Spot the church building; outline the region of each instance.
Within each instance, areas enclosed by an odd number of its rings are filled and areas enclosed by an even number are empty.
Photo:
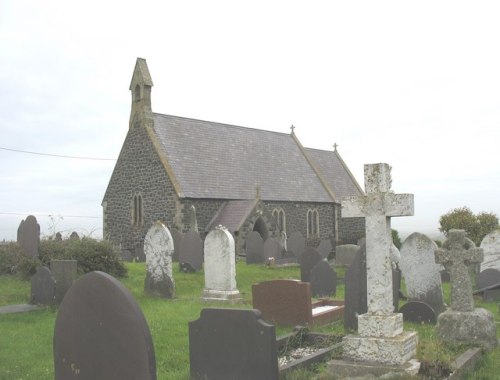
[[[291,128],[291,133],[280,133],[156,113],[152,111],[151,91],[153,83],[145,60],[138,57],[130,85],[132,101],[129,129],[103,199],[104,237],[123,249],[132,252],[142,245],[147,231],[155,221],[160,220],[171,230],[183,232],[196,229],[202,238],[215,226],[224,225],[235,237],[237,253],[244,254],[245,238],[252,231],[258,231],[264,240],[271,236],[283,238],[299,230],[306,239],[307,245],[317,246],[322,239],[330,239],[333,247],[339,244],[356,243],[364,234],[364,218],[342,218],[340,204],[342,197],[363,195],[363,191],[336,150],[326,151],[303,147]]]

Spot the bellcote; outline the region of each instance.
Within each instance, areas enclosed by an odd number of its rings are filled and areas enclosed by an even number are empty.
[[[141,125],[144,120],[152,120],[151,95],[151,89],[153,84],[145,58],[138,58],[137,59],[129,89],[131,92],[132,97],[131,116],[130,114],[129,128]]]

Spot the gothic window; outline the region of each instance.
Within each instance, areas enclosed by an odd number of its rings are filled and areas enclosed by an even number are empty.
[[[307,237],[310,238],[319,238],[319,214],[317,210],[318,209],[309,209],[307,212]]]
[[[143,223],[143,202],[142,195],[140,194],[135,194],[133,198],[132,213],[132,224],[135,226],[141,226]]]
[[[276,229],[278,233],[280,236],[282,232],[286,233],[286,218],[284,210],[281,208],[277,209],[274,209],[272,213],[276,226]]]

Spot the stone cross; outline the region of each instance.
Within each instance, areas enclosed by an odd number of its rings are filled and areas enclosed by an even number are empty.
[[[472,292],[472,285],[468,267],[477,263],[480,263],[483,259],[483,248],[476,248],[474,243],[470,239],[466,238],[464,230],[452,230],[448,231],[448,236],[441,249],[435,250],[435,260],[437,264],[441,264],[450,272],[451,292],[451,308],[456,311],[470,311],[474,310],[474,304]]]
[[[413,194],[394,194],[391,190],[391,168],[387,163],[364,165],[365,189],[366,195],[358,197],[346,197],[342,202],[342,217],[365,217],[366,240],[367,290],[367,296],[368,314],[391,314],[394,310],[393,300],[392,271],[390,256],[392,243],[391,226],[391,217],[402,216],[410,216],[414,214],[414,199]]]

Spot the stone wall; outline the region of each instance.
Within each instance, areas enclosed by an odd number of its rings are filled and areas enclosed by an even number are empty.
[[[144,127],[138,126],[129,130],[108,186],[103,204],[104,232],[104,238],[111,241],[125,250],[134,251],[136,244],[143,241],[147,231],[155,221],[160,220],[170,228],[174,223],[176,212],[177,197],[171,182]],[[143,222],[137,226],[133,225],[132,216],[133,198],[135,194],[140,194],[143,201]]]
[[[365,219],[361,217],[359,218],[339,218],[338,227],[338,240],[337,245],[348,244],[356,244],[360,238],[365,237]]]
[[[201,237],[204,237],[206,228],[221,206],[225,202],[224,200],[210,199],[181,199],[182,209],[182,221],[180,225],[178,225],[178,229],[184,233],[189,231],[191,220],[189,211],[192,205],[195,206],[198,229]]]

